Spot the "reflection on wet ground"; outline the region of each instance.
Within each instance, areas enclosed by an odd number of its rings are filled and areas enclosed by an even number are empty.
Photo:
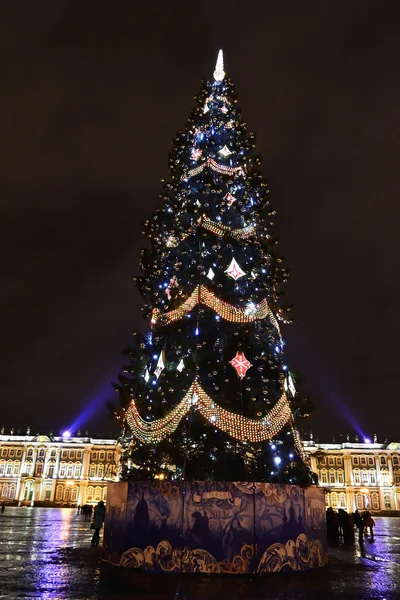
[[[101,549],[90,547],[91,534],[88,523],[72,509],[28,508],[7,508],[4,514],[0,514],[0,599],[86,600],[127,600],[131,598],[152,600],[169,598],[190,600],[218,598],[229,595],[229,600],[257,598],[268,600],[400,600],[400,518],[376,518],[375,542],[366,541],[362,553],[356,541],[355,547],[345,548],[338,546],[330,550],[330,563],[328,568],[302,574],[276,576],[264,578],[221,578],[205,577],[177,579],[152,575],[133,582],[131,593],[119,593],[114,585],[110,590],[100,578]]]

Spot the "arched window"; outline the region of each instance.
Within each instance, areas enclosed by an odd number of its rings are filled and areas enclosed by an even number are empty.
[[[392,459],[393,465],[399,465],[399,457],[398,455],[394,455]]]
[[[1,452],[1,456],[4,457],[6,457],[8,452],[8,449],[7,448],[3,448]]]
[[[100,461],[104,461],[105,459],[105,455],[104,451],[103,451],[99,453],[99,459]]]
[[[59,474],[60,477],[65,477],[66,465],[66,464],[64,461],[60,463]]]
[[[342,491],[339,495],[339,507],[342,508],[346,508],[347,504],[346,499],[346,494],[343,492]]]
[[[71,494],[71,490],[69,486],[66,486],[64,490],[64,502],[69,502],[70,500]]]
[[[3,498],[7,498],[8,497],[9,485],[6,483],[5,483],[2,488],[2,496]]]
[[[107,498],[107,487],[104,487],[103,490],[103,501],[106,502]]]
[[[89,477],[93,478],[94,476],[95,478],[96,470],[96,466],[93,462],[91,465],[90,463],[89,473]]]
[[[5,468],[6,464],[4,460],[1,460],[0,463],[0,475],[4,475],[5,471]]]
[[[364,506],[363,497],[364,496],[360,493],[358,493],[355,495],[356,501],[356,505],[358,510],[362,510]]]
[[[321,472],[321,483],[323,484],[327,484],[328,482],[327,471],[326,469],[322,469]]]
[[[329,474],[329,482],[332,486],[333,485],[336,483],[336,474],[334,469],[330,469]]]
[[[400,471],[399,469],[395,469],[393,475],[394,473],[394,482],[396,486],[399,486],[400,484]]]
[[[33,456],[33,448],[28,448],[27,452],[27,456],[28,458],[32,458]]]
[[[372,485],[376,485],[376,471],[374,469],[370,469],[369,472],[370,484]]]
[[[391,510],[391,499],[390,494],[384,494],[384,506],[385,510]]]
[[[74,486],[71,491],[71,500],[72,502],[76,502],[77,501],[78,491],[78,487],[76,486]]]
[[[334,493],[331,493],[331,504],[332,508],[336,509],[338,505],[338,496],[336,492],[332,492]]]
[[[21,462],[18,460],[17,459],[14,463],[14,475],[18,475],[20,472]]]
[[[39,448],[38,454],[38,458],[40,459],[44,459],[45,457],[45,449],[41,448],[40,450]]]
[[[73,469],[73,463],[71,462],[69,462],[67,466],[66,475],[68,478],[72,477]]]
[[[33,473],[33,463],[31,460],[27,460],[25,464],[25,471],[28,476],[31,476]]]
[[[337,472],[337,478],[338,484],[343,485],[344,483],[344,473],[342,469],[339,469]]]
[[[94,491],[94,490],[93,486],[88,486],[87,491],[87,500],[88,502],[93,501]]]
[[[9,493],[9,499],[11,500],[15,499],[16,490],[16,486],[15,484],[11,484],[10,486]]]
[[[360,470],[358,469],[354,469],[353,474],[354,480],[354,484],[359,484],[361,483],[360,476]]]
[[[51,448],[50,456],[51,458],[55,458],[56,456],[56,450],[54,447],[52,450]]]
[[[379,510],[379,495],[376,493],[372,493],[371,497],[372,503],[372,508],[376,510]]]
[[[94,499],[95,501],[99,501],[101,500],[102,492],[102,488],[99,486],[98,485],[95,489]]]
[[[42,461],[38,461],[36,464],[36,476],[39,477],[42,475],[43,471],[43,467],[44,465]]]
[[[58,485],[56,489],[56,501],[61,501],[63,496],[63,486],[59,485]]]
[[[9,458],[14,457],[15,453],[15,449],[14,448],[10,448],[9,453],[9,457],[11,457]]]
[[[72,459],[76,458],[75,457],[75,452],[74,450],[70,450],[69,454],[69,458]]]
[[[362,484],[369,484],[369,482],[368,471],[365,469],[363,469],[361,475]]]
[[[385,469],[384,468],[381,472],[381,478],[383,487],[384,486],[388,486],[390,485],[389,472]]]
[[[361,456],[360,459],[360,465],[364,466],[368,463],[367,462],[366,456]]]
[[[51,487],[47,486],[45,489],[45,499],[46,501],[50,501],[51,499]]]
[[[53,478],[54,474],[55,464],[54,462],[50,462],[48,466],[48,478],[51,479]]]
[[[380,456],[380,464],[383,466],[387,465],[386,464],[386,457],[384,456]]]
[[[7,463],[6,471],[6,475],[10,476],[11,474],[12,476],[13,468],[13,463],[10,459]]]
[[[75,462],[74,473],[74,477],[76,478],[80,477],[81,471],[81,464],[82,463],[78,462],[76,464]]]
[[[99,464],[97,470],[97,474],[98,478],[102,478],[104,475],[104,464]]]

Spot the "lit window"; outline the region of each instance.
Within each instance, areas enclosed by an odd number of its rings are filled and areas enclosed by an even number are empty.
[[[93,452],[92,455],[92,460],[97,460],[97,452]]]
[[[360,464],[364,466],[367,464],[367,461],[365,456],[361,456],[360,460]]]
[[[5,469],[5,464],[6,464],[4,460],[0,461],[0,475],[4,475]]]
[[[335,492],[331,494],[331,505],[333,509],[337,508],[338,504],[338,496]]]
[[[63,450],[62,453],[62,458],[64,459],[68,458],[68,452],[67,450]]]
[[[38,461],[36,464],[36,476],[39,477],[42,475],[43,471],[43,463],[42,461]]]
[[[104,475],[104,466],[103,464],[99,464],[98,466],[97,473],[98,478],[102,478]]]
[[[336,462],[338,466],[342,466],[343,462],[343,461],[342,457],[337,457]]]
[[[101,499],[102,492],[102,488],[100,487],[96,487],[95,490],[94,500],[96,501],[100,501]]]
[[[393,455],[392,462],[393,460],[393,465],[399,465],[399,458],[396,454],[394,457]]]
[[[391,510],[391,499],[389,494],[384,494],[384,506],[385,510]]]
[[[75,466],[74,473],[74,477],[76,478],[80,476],[81,468],[81,463],[76,463]]]
[[[107,499],[107,487],[104,487],[103,490],[103,501],[105,502]]]
[[[94,477],[95,477],[96,470],[96,466],[95,464],[91,464],[89,470],[89,477],[93,478]]]
[[[375,470],[371,469],[370,468],[369,475],[371,485],[376,485],[376,474]]]
[[[51,449],[51,451],[50,455],[52,458],[56,457],[56,449]]]
[[[82,452],[83,451],[80,450],[76,451],[76,457],[77,459],[81,459],[82,457]]]
[[[68,477],[72,477],[73,469],[73,464],[71,463],[69,463],[67,467],[66,476]]]
[[[321,473],[321,483],[323,484],[327,484],[328,482],[327,476],[327,472],[326,470],[322,470]]]
[[[38,453],[38,458],[43,459],[45,458],[45,449],[40,449]]]
[[[69,453],[69,457],[70,459],[74,459],[75,457],[75,452],[76,451],[72,450]]]
[[[320,464],[322,465],[326,465],[326,458],[327,457],[323,456],[321,457],[320,458]]]
[[[22,464],[18,460],[14,462],[14,475],[18,475],[20,472],[20,465]]]
[[[336,477],[335,472],[334,470],[330,470],[329,475],[329,483],[331,484],[335,484],[336,482]]]
[[[339,506],[342,508],[346,508],[347,504],[346,501],[346,494],[343,492],[339,494]]]
[[[354,483],[356,484],[360,484],[361,482],[360,477],[360,473],[359,469],[355,469],[353,473],[354,475]]]
[[[30,458],[33,456],[33,448],[28,448],[27,453],[27,457]]]
[[[77,487],[73,487],[71,493],[71,501],[76,502],[78,493],[78,489]]]
[[[2,457],[3,457],[7,456],[7,452],[8,452],[6,448],[3,448],[1,453]]]
[[[113,452],[107,452],[107,461],[112,461],[113,459]]]
[[[364,468],[361,475],[362,479],[362,484],[367,484],[369,483],[369,479],[367,470],[365,469]]]
[[[51,488],[47,487],[46,486],[45,493],[45,499],[46,501],[50,501],[51,499]]]
[[[10,486],[9,493],[9,499],[12,500],[15,498],[16,491],[16,487],[15,484],[13,484]]]
[[[354,465],[358,465],[359,464],[359,460],[357,456],[353,456],[353,463]]]
[[[328,459],[328,463],[330,466],[334,465],[334,458],[333,456],[329,456]]]
[[[389,473],[387,470],[383,470],[381,471],[382,485],[385,486],[389,486],[390,484]]]
[[[93,499],[94,492],[94,488],[91,486],[90,485],[87,489],[87,501],[92,501]]]
[[[374,493],[372,495],[372,508],[378,510],[379,510],[379,498],[378,494]]]
[[[399,485],[400,483],[400,469],[399,471],[398,469],[394,471],[394,481],[396,485]]]
[[[61,477],[65,477],[65,474],[66,466],[65,462],[61,462],[60,464],[59,475]]]
[[[99,460],[103,460],[104,462],[105,458],[105,454],[104,452],[100,452],[99,455]]]
[[[56,491],[56,499],[57,501],[61,501],[62,499],[63,491],[63,487],[61,486],[57,486]]]
[[[375,462],[374,461],[374,457],[370,456],[368,458],[368,465],[373,466],[374,466]]]
[[[3,498],[7,498],[8,494],[9,487],[8,484],[4,484],[2,490],[2,496]]]
[[[13,469],[13,465],[12,461],[8,461],[6,471],[6,475],[12,475]]]
[[[9,453],[9,457],[14,457],[15,453],[15,449],[14,448],[10,448]]]
[[[53,478],[54,474],[54,469],[55,465],[52,461],[50,464],[49,462],[48,473],[48,478]]]
[[[16,452],[16,456],[19,457],[23,456],[22,455],[22,450],[21,448],[17,448]]]
[[[356,501],[357,509],[363,509],[364,505],[363,498],[362,494],[358,493],[356,495]]]
[[[380,459],[380,464],[382,465],[386,465],[386,458],[385,456],[381,456]]]
[[[338,484],[343,485],[344,483],[344,472],[342,470],[338,470],[337,474],[337,478]]]

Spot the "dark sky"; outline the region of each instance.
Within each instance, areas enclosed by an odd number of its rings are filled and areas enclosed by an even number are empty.
[[[141,327],[140,298],[131,281],[138,272],[138,252],[145,243],[140,224],[159,202],[160,178],[166,178],[171,138],[184,126],[202,77],[211,77],[218,48],[224,48],[226,69],[236,84],[245,120],[257,135],[257,145],[271,189],[271,199],[278,212],[277,227],[286,264],[293,271],[285,299],[295,304],[296,325],[284,329],[290,366],[301,370],[306,378],[306,388],[318,408],[312,428],[323,440],[347,431],[400,437],[398,404],[400,299],[399,259],[400,53],[400,17],[398,3],[376,1],[258,2],[192,2],[51,1],[3,2],[0,8],[1,84],[0,107],[0,213],[2,256],[0,307],[1,323],[1,425],[58,430],[71,426],[107,431],[113,427],[105,416],[104,402],[113,395],[110,383],[123,361],[121,353],[135,328]]]

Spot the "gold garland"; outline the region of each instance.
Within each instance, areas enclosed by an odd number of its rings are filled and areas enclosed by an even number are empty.
[[[283,392],[281,398],[266,416],[258,420],[250,419],[228,411],[218,406],[214,402],[203,389],[196,379],[181,401],[167,416],[149,423],[142,419],[138,411],[134,400],[132,400],[126,414],[126,419],[134,437],[144,443],[157,443],[175,431],[181,420],[188,412],[191,406],[196,410],[212,425],[236,439],[241,441],[255,443],[275,438],[281,429],[292,420],[292,416],[285,392]],[[295,441],[297,447],[297,431]],[[292,433],[296,432],[292,426]]]
[[[166,324],[173,322],[182,318],[194,308],[198,304],[202,304],[215,311],[221,317],[227,321],[239,323],[250,323],[255,321],[265,319],[268,315],[280,336],[279,325],[273,313],[269,307],[266,299],[261,300],[260,303],[254,306],[251,311],[244,307],[238,308],[216,297],[214,293],[207,289],[207,287],[202,284],[196,286],[191,295],[177,308],[162,314],[158,308],[153,308],[151,319],[151,325],[154,325],[162,318]]]
[[[233,238],[239,240],[243,240],[252,237],[256,230],[255,225],[248,225],[243,228],[231,229],[230,227],[214,221],[204,215],[203,218],[198,219],[197,223],[213,233],[220,236],[228,234]],[[166,241],[166,247],[170,248],[173,247],[178,247],[180,243],[184,241],[193,232],[194,228],[191,228],[179,238],[172,235],[170,235]]]
[[[197,175],[203,171],[206,166],[210,166],[212,170],[222,174],[233,175],[245,175],[243,168],[239,166],[237,167],[230,167],[223,165],[219,164],[211,158],[207,158],[202,164],[195,168],[190,170],[185,174],[181,176],[181,181],[186,180],[191,177]]]

